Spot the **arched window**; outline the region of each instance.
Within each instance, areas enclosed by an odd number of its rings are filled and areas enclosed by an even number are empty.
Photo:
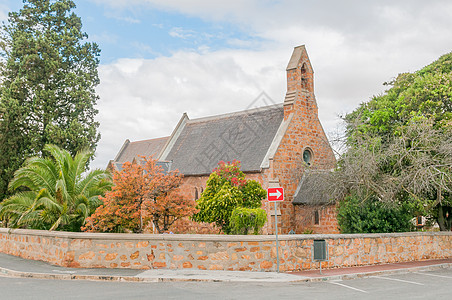
[[[319,225],[320,223],[320,215],[319,210],[315,210],[314,213],[314,223],[315,225]]]
[[[312,150],[310,148],[306,148],[303,152],[303,161],[309,166],[311,165],[313,154],[312,155]]]
[[[308,87],[307,69],[306,65],[304,62],[300,70],[301,74],[301,88],[303,89],[307,89]]]
[[[301,73],[302,77],[304,74],[305,76],[307,72],[307,68],[305,63],[304,62],[301,68]]]
[[[195,186],[195,200],[198,200],[199,199],[198,190]]]

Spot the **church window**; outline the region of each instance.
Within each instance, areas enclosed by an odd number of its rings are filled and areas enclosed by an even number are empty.
[[[314,213],[314,223],[315,225],[319,225],[320,223],[320,217],[319,210],[315,210]]]
[[[307,76],[307,70],[306,65],[304,62],[300,70],[301,72],[301,88],[303,89],[307,89],[307,85],[308,81]]]
[[[199,199],[198,190],[195,186],[195,200],[198,200]]]
[[[312,156],[312,152],[311,149],[307,148],[303,151],[303,160],[308,166],[311,165]]]

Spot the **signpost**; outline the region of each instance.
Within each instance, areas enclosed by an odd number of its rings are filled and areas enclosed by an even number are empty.
[[[276,245],[277,265],[277,271],[279,274],[279,263],[280,265],[279,258],[279,248],[278,237],[277,216],[277,202],[284,201],[284,189],[281,187],[278,187],[274,188],[268,188],[267,191],[267,198],[269,202],[274,202],[275,210],[275,227]]]

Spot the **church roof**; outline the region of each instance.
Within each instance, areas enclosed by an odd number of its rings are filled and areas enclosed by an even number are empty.
[[[163,172],[164,173],[168,173],[171,169],[171,162],[163,161],[158,161],[157,160],[156,165],[161,167]],[[114,170],[119,171],[119,172],[123,170],[123,164],[126,162],[120,162],[110,161],[110,163],[109,163]],[[144,165],[144,160],[138,160],[138,162],[142,165]]]
[[[289,70],[297,68],[299,63],[302,58],[303,54],[306,53],[306,49],[305,45],[301,45],[294,48],[292,55],[286,68],[286,70]],[[312,65],[311,65],[309,60],[305,63],[308,63],[312,71]]]
[[[138,155],[147,157],[151,156],[157,159],[161,151],[165,145],[169,138],[170,137],[164,137],[160,138],[150,139],[139,141],[131,142],[128,140],[126,140],[122,148],[114,160],[117,163],[132,162],[135,157],[136,159]]]
[[[294,199],[292,203],[295,204],[322,205],[330,203],[331,196],[330,198],[329,182],[331,174],[331,171],[327,170],[306,170],[304,173],[302,178],[299,183],[294,195]]]
[[[239,112],[191,120],[187,117],[181,126],[176,128],[166,150],[160,159],[167,161],[172,161],[171,169],[178,169],[183,175],[194,175],[209,174],[217,165],[219,161],[226,161],[239,160],[242,164],[242,171],[246,172],[259,171],[280,127],[284,117],[283,105],[279,104]]]

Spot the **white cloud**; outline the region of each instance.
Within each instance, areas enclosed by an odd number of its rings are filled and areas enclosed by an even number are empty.
[[[2,4],[0,4],[0,24],[3,21],[7,21],[8,17],[8,12],[10,11],[8,7]]]
[[[89,35],[89,40],[97,43],[101,43],[116,44],[119,40],[119,36],[115,34],[113,34],[106,32],[102,32],[104,33],[98,34]]]
[[[196,33],[195,31],[191,30],[187,30],[180,27],[175,27],[170,30],[169,35],[173,37],[185,39],[191,38],[195,37]]]
[[[119,9],[128,9],[134,5],[141,6],[147,4],[165,10],[174,11],[213,22],[220,21],[233,23],[252,36],[260,38],[258,44],[233,37],[229,40],[229,45],[246,47],[246,49],[212,51],[207,47],[201,45],[198,49],[177,52],[168,57],[158,57],[152,60],[134,59],[122,59],[110,65],[103,65],[100,70],[101,84],[98,89],[101,99],[99,104],[102,139],[98,147],[98,157],[94,163],[99,167],[104,167],[109,159],[113,159],[125,139],[137,140],[169,135],[184,111],[192,118],[240,110],[247,107],[262,90],[277,102],[283,102],[285,90],[285,68],[295,45],[306,44],[315,73],[315,87],[320,117],[326,131],[333,131],[338,123],[337,115],[352,111],[359,103],[383,91],[382,83],[389,80],[401,72],[414,71],[428,64],[443,54],[451,51],[452,37],[450,33],[452,4],[447,1],[379,1],[370,3],[366,1],[209,1],[205,0],[183,1],[144,0],[140,1],[104,0],[94,0]],[[175,26],[171,32],[176,37],[192,39],[195,33]]]
[[[234,50],[232,51],[221,51],[202,54],[180,51],[169,57],[161,57],[149,60],[141,59],[122,59],[112,64],[100,66],[101,83],[98,88],[100,99],[98,104],[100,127],[102,138],[98,146],[96,159],[92,167],[105,167],[108,161],[114,158],[125,139],[138,140],[170,135],[182,114],[186,111],[191,119],[200,117],[245,109],[262,91],[266,91],[277,102],[282,102],[284,95],[285,65],[268,59],[266,52],[258,54],[248,51]]]

